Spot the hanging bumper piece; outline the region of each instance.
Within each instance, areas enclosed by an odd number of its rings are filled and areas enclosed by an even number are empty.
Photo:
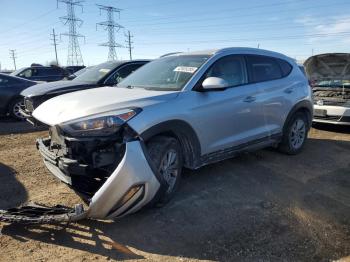
[[[66,207],[61,205],[58,205],[51,207],[46,206],[34,203],[29,204],[18,208],[13,208],[5,210],[0,210],[0,222],[24,224],[56,224],[74,222],[87,218],[87,213],[85,212],[82,204],[78,204],[73,208]]]

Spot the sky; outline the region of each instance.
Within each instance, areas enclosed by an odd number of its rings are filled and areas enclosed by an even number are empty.
[[[155,58],[167,53],[179,51],[191,51],[236,46],[257,47],[283,53],[298,60],[303,60],[314,54],[333,52],[350,52],[350,0],[247,0],[242,1],[224,0],[120,0],[86,0],[82,2],[83,8],[75,8],[76,16],[84,21],[78,29],[78,33],[86,37],[78,39],[85,66],[94,65],[106,61],[108,56],[108,48],[98,45],[107,42],[107,31],[100,27],[96,28],[96,23],[106,21],[106,12],[100,12],[96,4],[107,5],[122,9],[119,16],[115,14],[115,20],[124,27],[116,33],[116,42],[126,46],[125,34],[129,29],[133,36],[133,58]],[[0,0],[0,61],[2,69],[14,69],[13,63],[9,53],[9,49],[15,49],[17,68],[27,66],[33,63],[45,64],[55,60],[55,54],[50,35],[54,27],[58,38],[58,60],[61,65],[67,65],[68,39],[64,34],[68,29],[59,18],[66,15],[66,6],[62,3],[57,4],[56,0]],[[117,48],[118,59],[129,59],[128,51],[125,47]]]

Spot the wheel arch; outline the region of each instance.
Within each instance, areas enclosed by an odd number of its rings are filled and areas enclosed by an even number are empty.
[[[186,122],[182,120],[170,120],[155,125],[141,133],[140,136],[146,143],[151,139],[156,136],[162,135],[166,136],[170,136],[176,138],[180,142],[181,148],[183,152],[184,166],[191,169],[194,169],[200,166],[200,162],[201,148],[199,140],[196,133],[192,127]]]
[[[311,102],[306,100],[303,100],[294,105],[287,117],[284,124],[283,131],[284,131],[293,115],[298,112],[304,112],[306,115],[308,119],[308,130],[311,126],[313,117],[313,106]]]

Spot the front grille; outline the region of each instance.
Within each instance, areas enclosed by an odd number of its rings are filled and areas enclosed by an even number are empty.
[[[31,99],[27,98],[26,97],[24,101],[25,105],[25,110],[28,112],[32,112],[34,111],[34,107],[33,102]]]
[[[345,106],[346,103],[346,106],[350,106],[349,100],[348,102],[347,100],[341,101],[337,100],[339,101],[323,100],[322,101],[323,105],[339,106]],[[320,100],[315,99],[314,102],[317,106],[318,103],[316,103]]]
[[[314,116],[315,119],[329,120],[332,121],[339,121],[341,118],[341,116]]]

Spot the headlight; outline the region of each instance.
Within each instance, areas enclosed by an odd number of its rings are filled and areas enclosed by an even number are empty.
[[[91,116],[64,123],[60,126],[62,130],[70,135],[75,136],[107,136],[117,132],[119,130],[120,126],[132,118],[136,115],[142,110],[138,109],[126,109],[113,112],[109,112],[101,114]]]

